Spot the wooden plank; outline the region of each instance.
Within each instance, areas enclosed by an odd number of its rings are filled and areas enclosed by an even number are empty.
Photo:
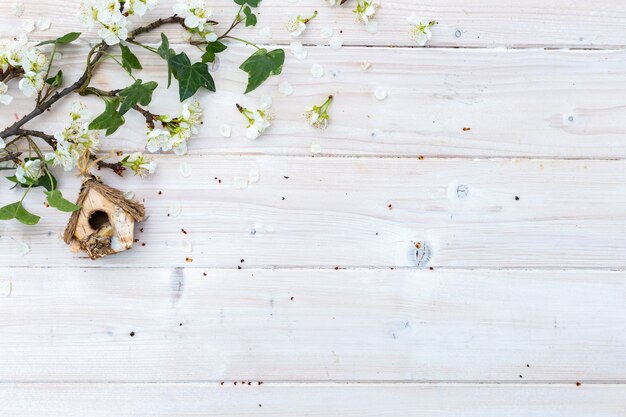
[[[102,174],[110,185],[134,191],[137,198],[145,201],[148,218],[141,226],[144,231],[137,233],[138,243],[132,251],[94,262],[71,252],[59,239],[69,215],[43,206],[44,196],[39,190],[31,192],[24,204],[43,218],[37,226],[26,226],[14,221],[2,221],[0,247],[7,264],[15,266],[185,266],[187,257],[193,258],[193,266],[206,267],[370,267],[553,268],[625,268],[626,238],[622,232],[626,221],[626,186],[621,175],[626,169],[626,161],[476,160],[341,158],[174,156],[158,158],[157,173],[148,179],[115,177],[110,171]],[[60,174],[60,186],[67,198],[74,199],[79,187],[78,177]],[[247,177],[252,169],[259,172],[260,181],[240,190],[235,187],[235,177]],[[19,200],[22,190],[4,191],[0,199],[2,205]],[[15,255],[16,240],[30,244],[32,252],[24,257]],[[187,179],[180,174],[180,163],[190,163],[191,176]],[[183,238],[192,243],[191,254],[179,249]],[[168,210],[173,210],[179,216],[168,216]]]
[[[406,384],[398,385],[379,384],[373,385],[305,385],[219,386],[193,383],[188,384],[0,384],[0,411],[13,417],[82,417],[86,415],[94,417],[117,416],[122,417],[273,416],[348,417],[408,416],[413,417],[488,417],[492,416],[529,417],[533,416],[554,417],[586,417],[592,415],[614,416],[621,415],[626,411],[626,387],[622,385],[585,385],[578,387],[572,385],[439,385],[435,384],[415,385]]]
[[[328,25],[349,45],[394,45],[401,46],[416,45],[408,36],[407,16],[414,14],[438,20],[439,24],[435,29],[430,45],[435,46],[487,47],[502,46],[525,47],[578,47],[587,48],[620,47],[626,45],[626,36],[623,32],[623,22],[626,17],[626,4],[619,0],[597,0],[593,2],[580,2],[574,7],[567,0],[526,0],[513,3],[500,3],[496,5],[488,0],[433,0],[416,3],[412,0],[385,0],[378,13],[379,31],[375,34],[368,33],[362,25],[356,23],[350,4],[338,9],[316,0],[304,0],[294,3],[276,0],[265,0],[259,9],[259,23],[256,29],[241,29],[236,33],[251,40],[260,40],[259,29],[267,27],[271,29],[272,40],[279,43],[289,43],[291,38],[286,28],[288,20],[299,15],[310,15],[314,9],[319,9],[319,15],[310,25],[301,40],[314,44],[323,42],[320,36],[320,29]],[[35,0],[22,0],[27,6],[23,18],[50,17],[54,25],[49,32],[34,33],[32,38],[45,39],[71,31],[81,30],[86,31],[74,13],[54,2],[39,2]],[[223,33],[232,20],[238,6],[229,0],[214,0],[206,3],[212,8],[215,20],[220,22],[218,33]],[[19,26],[11,11],[12,1],[2,1],[0,5],[0,34],[7,36],[13,35]],[[171,15],[173,0],[161,0],[158,8],[143,18],[134,20],[136,26]],[[182,29],[175,27],[169,27],[164,30],[173,40],[182,41]],[[147,41],[158,41],[158,33],[144,36]],[[77,10],[79,1],[73,0],[69,10]],[[89,35],[92,40],[96,36],[94,31]]]
[[[311,143],[319,143],[327,155],[523,156],[569,158],[624,158],[626,153],[626,61],[622,51],[555,51],[471,50],[352,48],[335,51],[319,48],[311,49],[308,61],[298,61],[289,52],[283,76],[273,78],[250,97],[243,97],[246,75],[237,68],[251,50],[234,46],[221,62],[215,77],[219,92],[198,95],[206,111],[204,127],[190,145],[190,153],[310,155]],[[166,90],[164,63],[158,56],[140,53],[145,69],[139,76],[146,80],[157,80],[160,85],[150,109],[157,113],[179,114],[177,87]],[[255,107],[263,95],[273,96],[275,121],[265,136],[255,142],[244,139],[245,119],[236,111],[235,102]],[[135,151],[145,148],[145,124],[140,114],[127,115],[128,125],[103,141],[104,149]],[[303,115],[306,107],[323,102],[328,94],[334,94],[330,127],[323,132],[308,126]],[[70,98],[28,126],[51,132],[61,130],[66,122],[67,109],[77,97]],[[94,85],[107,89],[125,87],[132,81],[111,63],[99,69]],[[85,50],[71,48],[64,51],[63,67],[67,80],[77,79],[82,72]],[[16,99],[10,110],[0,112],[0,125],[5,126],[32,109],[32,100],[24,98],[12,83]],[[294,95],[285,98],[276,87],[284,79],[294,86]],[[322,64],[327,74],[322,78],[313,78],[309,69],[314,62]],[[379,102],[372,93],[379,85],[388,89],[389,99]],[[219,133],[224,122],[233,127],[233,137],[227,140]],[[85,100],[95,113],[103,107],[99,99]],[[363,71],[360,63],[366,60],[374,64],[369,71]],[[199,52],[185,49],[197,59]]]
[[[499,381],[517,382],[562,381],[568,382],[623,381],[626,362],[626,328],[622,319],[626,313],[626,280],[623,272],[490,271],[310,270],[219,270],[171,267],[167,268],[88,269],[48,268],[1,268],[2,283],[10,282],[11,292],[0,302],[0,382],[214,382],[327,381]]]

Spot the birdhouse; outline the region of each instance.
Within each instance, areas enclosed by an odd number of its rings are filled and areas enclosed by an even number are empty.
[[[92,260],[132,248],[134,240],[134,223],[144,220],[145,210],[143,204],[127,199],[122,192],[103,183],[96,176],[91,176],[83,182],[76,204],[80,206],[80,209],[72,213],[64,234],[65,243],[71,245],[73,251],[84,250]]]

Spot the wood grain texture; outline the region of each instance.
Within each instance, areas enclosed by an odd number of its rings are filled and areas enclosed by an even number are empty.
[[[189,156],[157,155],[157,173],[148,179],[120,178],[101,171],[106,183],[132,192],[146,204],[148,219],[138,226],[134,250],[94,262],[71,252],[59,239],[69,215],[44,206],[44,196],[35,189],[24,204],[43,219],[36,228],[0,221],[0,413],[1,417],[146,416],[337,416],[520,417],[623,416],[626,412],[626,257],[626,183],[626,98],[626,2],[615,0],[571,3],[564,0],[527,0],[498,4],[484,0],[383,0],[375,36],[356,23],[349,7],[332,9],[322,0],[264,0],[257,28],[242,29],[236,34],[274,47],[292,42],[284,26],[290,17],[320,12],[301,39],[307,46],[308,59],[298,62],[288,50],[284,74],[244,97],[245,75],[236,68],[253,50],[233,44],[212,69],[219,92],[199,94],[206,114],[201,134],[191,140]],[[27,8],[22,21],[12,16],[11,1],[0,2],[0,37],[16,34],[24,18],[51,17],[52,30],[30,34],[32,42],[83,29],[75,14],[80,0],[23,0]],[[257,141],[244,140],[244,121],[233,105],[238,102],[251,108],[266,95],[273,96],[275,117],[271,129]],[[165,91],[164,64],[159,58],[137,51],[145,67],[137,76],[160,83],[151,111],[174,114],[180,109],[175,86]],[[129,113],[127,126],[103,141],[103,152],[143,150],[145,127],[141,117]],[[411,13],[438,20],[429,48],[413,47],[404,18]],[[322,101],[329,93],[335,95],[329,128],[322,133],[306,126],[303,108]],[[97,38],[85,32],[80,44],[60,48],[67,83],[83,71],[86,42]],[[110,61],[100,67],[93,84],[104,89],[125,87],[132,81]],[[52,133],[63,125],[70,99],[27,127]],[[1,126],[30,111],[33,102],[21,97],[13,80],[14,103],[0,112]],[[215,18],[227,26],[237,7],[231,0],[210,0]],[[198,59],[200,53],[184,43],[181,27],[165,27],[175,49]],[[77,176],[58,172],[63,195],[73,200],[80,186]],[[346,46],[334,51],[319,36],[328,25]],[[172,0],[161,0],[157,9],[136,25],[171,14]],[[234,178],[246,176],[258,169],[260,181],[236,190]],[[284,98],[276,88],[281,80],[293,84],[295,94]],[[20,199],[19,191],[2,191],[0,206]],[[375,88],[385,87],[390,95],[384,102],[374,99]],[[223,138],[219,132],[225,122],[233,127],[232,139]],[[96,114],[103,107],[96,98],[83,98]],[[314,62],[325,67],[323,78],[311,77]],[[190,163],[191,177],[181,176],[180,162]],[[16,254],[23,241],[32,251],[23,257]],[[158,42],[158,32],[141,37],[146,42]],[[311,144],[321,145],[321,155],[312,155]],[[264,28],[272,30],[270,40],[259,37]],[[183,241],[191,243],[191,253],[181,250]]]
[[[571,2],[564,0],[530,0],[494,3],[488,0],[430,0],[417,3],[413,0],[384,0],[377,16],[379,30],[377,34],[369,34],[362,25],[356,23],[350,5],[334,9],[322,0],[302,0],[292,3],[282,0],[264,0],[259,9],[259,23],[256,29],[241,29],[236,32],[252,40],[260,39],[258,30],[269,26],[273,42],[288,43],[292,40],[286,28],[287,21],[299,15],[310,15],[316,8],[320,14],[301,38],[305,43],[321,43],[320,29],[328,25],[349,45],[416,46],[409,38],[406,18],[412,14],[438,20],[439,24],[434,30],[430,46],[477,47],[560,47],[593,48],[620,47],[626,45],[623,23],[626,18],[626,4],[619,0],[598,0],[591,2]],[[75,15],[80,0],[68,0],[61,5],[55,1],[22,0],[26,6],[25,18],[44,16],[52,17],[53,27],[48,32],[34,33],[33,38],[44,39],[71,31],[86,30]],[[238,7],[230,0],[213,0],[208,3],[213,11],[215,20],[220,22],[218,33],[223,32],[229,26]],[[0,36],[13,35],[16,21],[11,12],[11,1],[0,2]],[[140,19],[133,20],[137,25],[171,15],[174,0],[161,0],[157,9]],[[182,39],[182,29],[170,26],[164,30],[172,39],[178,41]],[[145,39],[156,41],[159,34],[150,34]],[[95,31],[90,34],[91,39],[96,38]]]
[[[298,416],[321,417],[448,417],[531,417],[535,416],[554,417],[621,416],[626,410],[626,388],[622,385],[537,385],[531,384],[520,386],[496,385],[439,385],[435,384],[415,385],[287,385],[237,386],[193,383],[183,384],[0,384],[0,411],[13,417],[44,415],[48,417],[109,417],[113,415],[120,417],[164,417],[233,416],[246,417],[251,416],[291,417]]]
[[[467,271],[221,270],[170,267],[146,269],[1,268],[0,276],[11,283],[11,294],[0,299],[0,382],[210,382],[214,383],[292,381],[504,381],[516,383],[539,381],[625,382],[626,350],[626,282],[623,272]]]
[[[156,174],[148,179],[114,177],[112,173],[104,173],[105,181],[124,190],[132,190],[140,201],[145,200],[147,218],[134,249],[95,263],[70,252],[58,238],[69,215],[43,206],[44,195],[37,190],[29,195],[25,205],[43,218],[35,228],[13,221],[1,223],[0,249],[11,266],[185,266],[186,257],[193,258],[193,266],[236,268],[244,257],[248,267],[365,267],[546,268],[624,268],[626,199],[626,187],[622,177],[626,161],[475,160],[294,157],[245,157],[189,156],[159,158]],[[65,196],[73,199],[80,185],[75,175],[62,175],[59,181]],[[247,177],[251,170],[257,170],[261,180],[242,190],[235,188],[234,177]],[[33,252],[25,257],[15,256],[15,239],[29,243]],[[0,201],[3,205],[20,199],[21,191],[4,191]],[[179,251],[180,240],[187,239],[193,244],[192,254]],[[183,160],[191,165],[191,176],[184,179],[179,170]],[[168,216],[168,209],[181,207],[180,216]]]
[[[569,158],[624,158],[626,154],[626,57],[623,51],[549,51],[347,48],[337,51],[312,47],[307,61],[298,61],[289,52],[283,75],[271,79],[250,97],[244,95],[246,76],[238,67],[252,51],[235,45],[224,54],[215,76],[218,92],[198,95],[206,112],[203,129],[190,145],[191,154],[247,154],[310,155],[311,142],[320,143],[326,155],[481,156],[519,156]],[[177,86],[166,89],[165,64],[158,56],[139,53],[145,69],[139,75],[142,79],[158,81],[160,85],[149,108],[156,113],[179,114]],[[273,96],[274,125],[258,141],[249,141],[244,137],[245,120],[235,108],[236,101],[248,106],[257,106],[262,96]],[[129,113],[126,126],[112,136],[102,140],[103,150],[144,150],[146,129],[141,114]],[[99,99],[74,96],[56,106],[54,111],[28,125],[51,133],[63,129],[71,101],[80,99],[88,103],[93,112],[99,113],[104,106]],[[307,125],[303,115],[306,107],[323,102],[328,94],[334,94],[330,127],[322,132]],[[133,82],[113,63],[100,67],[93,84],[105,89],[122,88]],[[63,61],[67,82],[82,73],[85,48],[68,47],[63,49]],[[33,103],[16,91],[16,99],[10,111],[0,113],[0,122],[4,126],[32,109]],[[294,95],[285,98],[276,87],[284,79],[294,86]],[[326,69],[324,78],[313,78],[310,72],[312,63],[320,63]],[[387,88],[390,97],[382,102],[375,99],[374,90],[380,86]],[[225,122],[233,127],[233,136],[228,140],[219,131]],[[363,60],[374,65],[366,72],[361,67]],[[199,53],[187,47],[186,51],[199,60]]]

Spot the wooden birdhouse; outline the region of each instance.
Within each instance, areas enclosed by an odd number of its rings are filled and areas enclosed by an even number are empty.
[[[122,192],[103,183],[96,176],[91,176],[83,182],[76,204],[82,207],[78,210],[72,213],[64,234],[64,240],[66,244],[70,244],[73,251],[84,250],[92,260],[132,248],[134,240],[134,221],[142,221],[146,213],[143,204],[127,199]]]

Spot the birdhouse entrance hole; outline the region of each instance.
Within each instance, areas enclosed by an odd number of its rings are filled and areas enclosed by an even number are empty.
[[[93,230],[97,230],[101,228],[104,224],[110,223],[110,220],[108,214],[101,210],[97,210],[92,212],[89,218],[88,222],[90,226]]]

